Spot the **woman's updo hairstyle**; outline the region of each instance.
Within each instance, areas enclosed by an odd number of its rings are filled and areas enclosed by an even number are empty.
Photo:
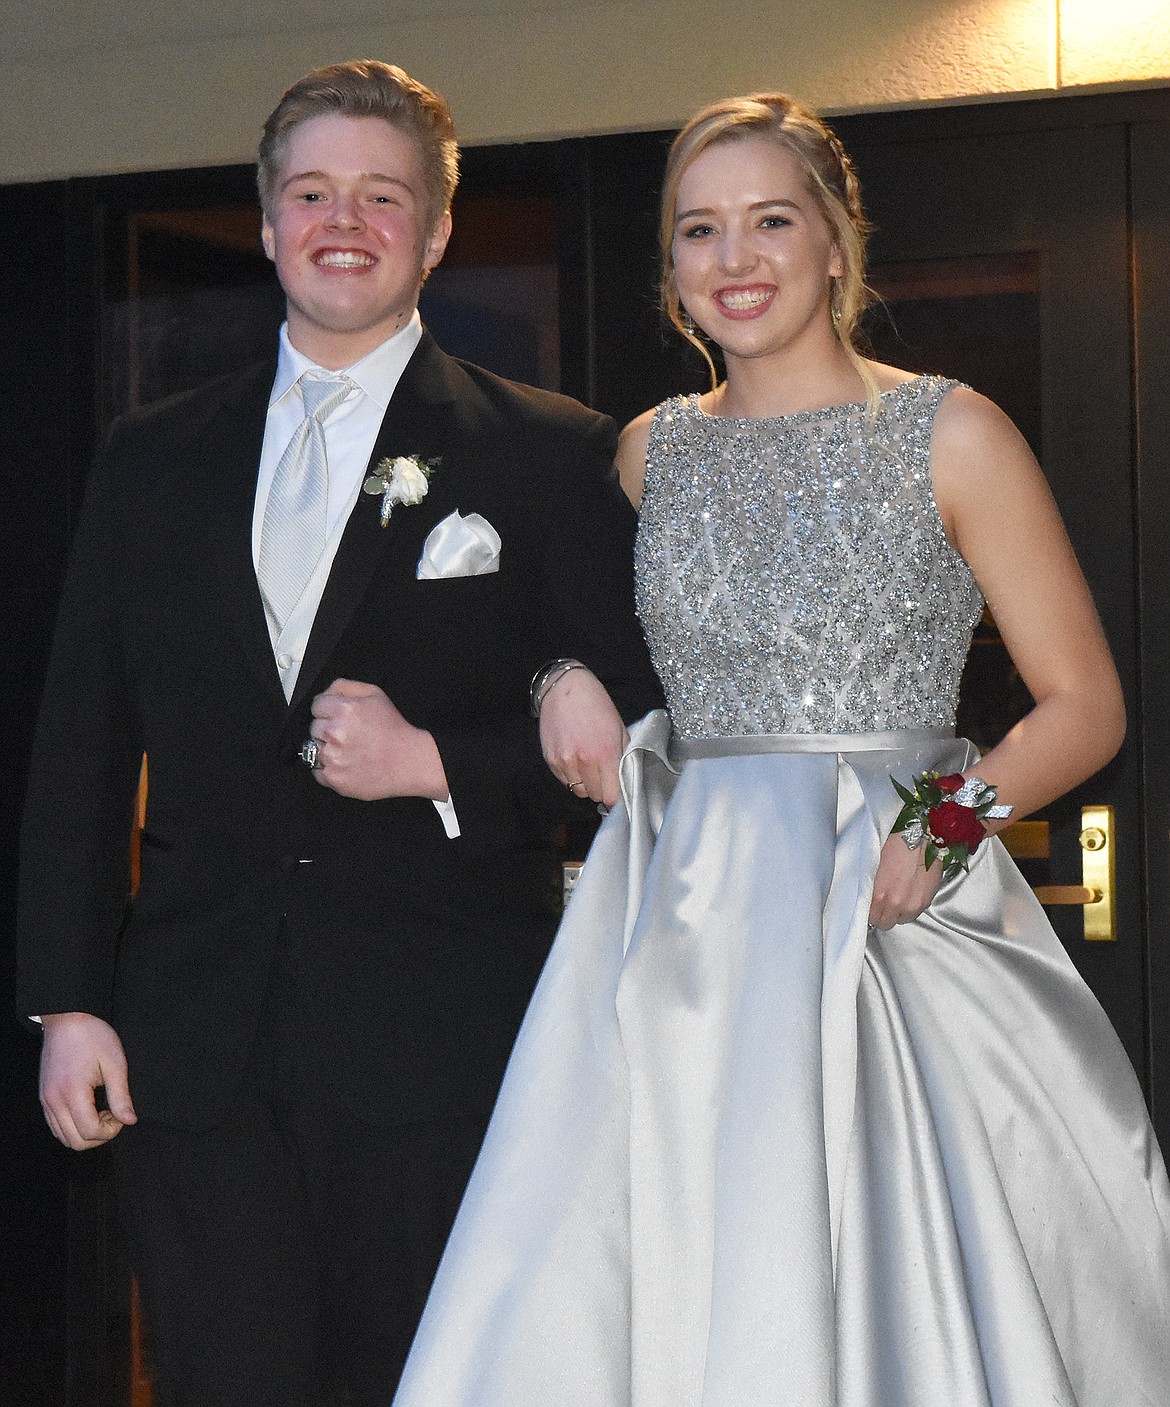
[[[852,164],[838,138],[814,112],[786,94],[768,92],[717,101],[697,113],[675,137],[666,164],[661,207],[660,244],[662,264],[661,304],[668,321],[702,354],[716,376],[707,347],[689,323],[680,304],[674,268],[673,246],[680,182],[694,160],[711,146],[751,138],[772,139],[792,153],[806,176],[808,190],[828,226],[841,257],[844,274],[831,282],[830,307],[835,333],[862,376],[872,398],[877,388],[856,346],[859,320],[871,297],[865,282],[865,249],[870,227],[862,209],[860,186]]]

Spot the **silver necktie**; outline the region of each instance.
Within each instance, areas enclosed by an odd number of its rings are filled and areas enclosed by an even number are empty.
[[[282,629],[301,596],[324,549],[327,529],[328,467],[323,422],[356,384],[344,377],[328,377],[306,371],[298,383],[306,414],[278,462],[266,505],[261,532],[257,575],[265,605],[276,634]]]

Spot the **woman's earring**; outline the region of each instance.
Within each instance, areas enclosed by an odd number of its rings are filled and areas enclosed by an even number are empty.
[[[696,325],[686,310],[680,308],[680,319],[683,330],[689,336],[694,336],[697,330]]]
[[[835,330],[839,330],[842,313],[842,299],[841,282],[839,276],[832,276],[830,291],[830,315],[832,324]]]

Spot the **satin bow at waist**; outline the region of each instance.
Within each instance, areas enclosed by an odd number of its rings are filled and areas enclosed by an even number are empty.
[[[670,745],[670,760],[675,763],[711,758],[782,753],[849,753],[867,751],[898,751],[917,748],[923,743],[955,737],[953,728],[922,728],[915,729],[858,733],[737,735],[691,739],[672,738]]]

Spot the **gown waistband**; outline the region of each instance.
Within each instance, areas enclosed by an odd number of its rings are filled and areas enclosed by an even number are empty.
[[[954,728],[924,728],[916,729],[843,734],[765,734],[687,739],[673,738],[670,745],[671,760],[677,762],[742,755],[757,755],[781,753],[849,753],[865,751],[897,751],[915,748],[929,742],[954,738]]]

